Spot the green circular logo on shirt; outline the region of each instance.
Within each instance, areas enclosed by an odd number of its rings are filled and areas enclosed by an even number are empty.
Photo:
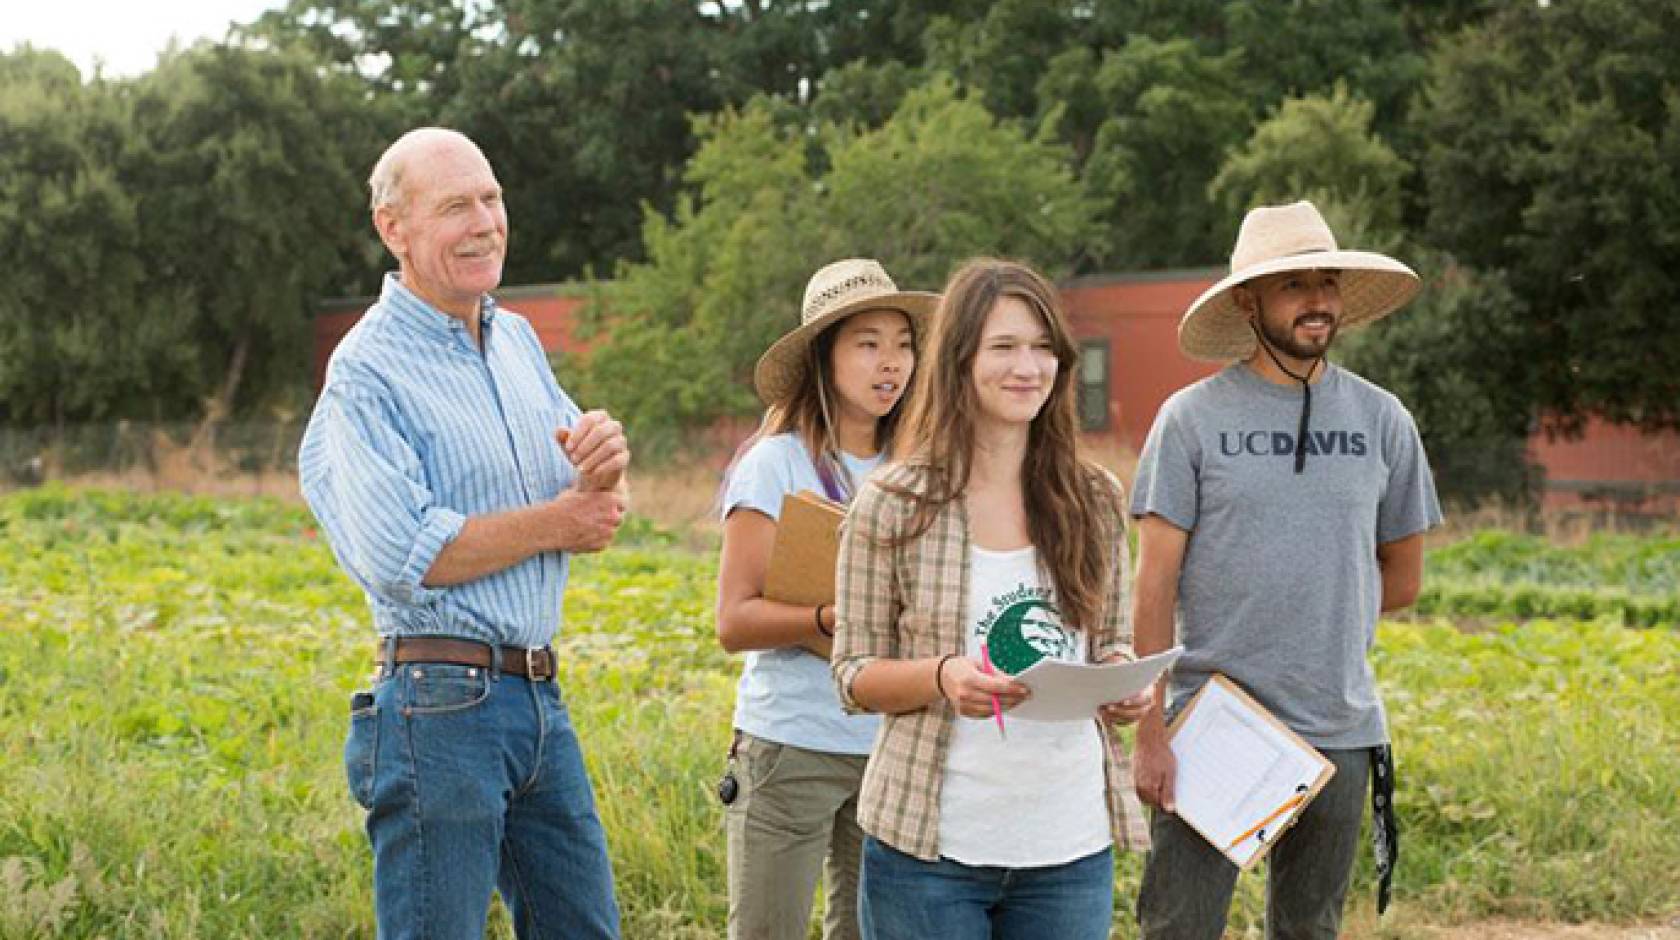
[[[986,637],[987,651],[995,669],[1011,675],[1017,674],[1043,658],[1072,659],[1075,651],[1073,639],[1061,625],[1058,610],[1044,601],[1035,599],[1014,603],[1000,613]]]

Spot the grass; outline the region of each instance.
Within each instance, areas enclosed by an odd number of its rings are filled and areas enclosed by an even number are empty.
[[[346,795],[340,759],[348,693],[365,682],[371,647],[363,600],[339,572],[305,512],[284,502],[70,491],[52,487],[0,496],[0,899],[0,937],[371,937],[371,875],[359,813]],[[1398,938],[1396,923],[1476,922],[1486,918],[1608,923],[1647,921],[1680,913],[1680,845],[1672,836],[1680,774],[1680,631],[1625,629],[1612,620],[1511,620],[1468,635],[1443,621],[1384,624],[1376,659],[1396,738],[1406,843],[1397,904],[1384,926],[1368,926],[1369,864],[1361,860],[1353,913],[1358,932]],[[612,849],[628,938],[719,937],[725,911],[721,814],[710,792],[726,746],[736,664],[710,639],[715,554],[640,518],[613,551],[578,559],[567,603],[563,684],[585,746]],[[1250,875],[1240,884],[1231,934],[1258,937],[1261,881]],[[1618,566],[1650,546],[1638,540],[1583,549],[1582,561]],[[1131,905],[1142,864],[1133,856],[1118,867],[1117,905]],[[1471,565],[1477,551],[1467,547],[1441,565]],[[495,916],[489,935],[511,937],[504,917]],[[1117,936],[1132,936],[1127,912],[1118,911]]]

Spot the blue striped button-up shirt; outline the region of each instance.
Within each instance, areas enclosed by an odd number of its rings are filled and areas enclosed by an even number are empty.
[[[548,644],[559,625],[569,555],[550,551],[473,581],[446,587],[426,587],[421,581],[443,547],[459,533],[467,517],[525,507],[554,497],[571,484],[576,473],[554,439],[555,429],[574,425],[580,411],[556,382],[534,330],[525,319],[485,299],[481,315],[482,353],[463,323],[421,301],[392,274],[384,280],[381,296],[337,347],[299,452],[299,475],[304,496],[327,535],[338,561],[367,594],[379,634],[444,634],[526,647]]]

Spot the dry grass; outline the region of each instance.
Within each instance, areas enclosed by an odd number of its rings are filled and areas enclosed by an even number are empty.
[[[1350,939],[1369,938],[1373,940],[1680,940],[1680,928],[1667,925],[1622,926],[1618,925],[1566,925],[1543,923],[1501,922],[1484,922],[1450,926],[1422,925],[1386,926],[1368,931],[1350,928],[1345,935]]]
[[[723,467],[713,465],[716,461],[695,460],[688,462],[676,462],[650,469],[633,471],[631,483],[632,490],[631,511],[670,531],[687,534],[703,543],[716,544],[716,539],[721,537],[721,526],[718,519],[719,490],[723,477]]]
[[[44,477],[77,487],[119,489],[144,492],[168,491],[220,497],[269,497],[291,502],[301,502],[295,472],[284,464],[289,454],[274,454],[270,469],[255,472],[238,469],[227,455],[201,444],[178,442],[168,434],[155,430],[145,435],[138,456],[119,468],[67,474],[58,466],[51,449],[45,452]],[[697,544],[714,544],[720,528],[716,519],[717,493],[734,447],[753,432],[750,422],[714,428],[682,457],[633,468],[633,511],[670,531],[693,535]],[[1429,545],[1442,545],[1489,528],[1540,534],[1556,545],[1575,545],[1601,532],[1680,531],[1680,519],[1578,511],[1540,510],[1501,506],[1486,506],[1470,511],[1451,509],[1445,526],[1428,534]],[[1138,455],[1114,434],[1090,434],[1082,439],[1083,454],[1114,472],[1129,491],[1136,472]],[[0,493],[12,487],[0,476]]]
[[[1137,471],[1138,454],[1123,442],[1116,433],[1106,435],[1088,434],[1081,440],[1081,453],[1087,458],[1095,461],[1117,475],[1129,494]]]
[[[1368,896],[1350,899],[1344,922],[1343,936],[1349,940],[1680,940],[1680,911],[1663,920],[1639,924],[1564,924],[1544,921],[1494,920],[1457,923],[1427,923],[1404,901],[1398,902],[1380,921]]]
[[[1573,509],[1542,509],[1505,506],[1483,506],[1472,510],[1448,508],[1445,525],[1430,534],[1429,545],[1441,544],[1454,541],[1479,531],[1494,529],[1540,535],[1553,544],[1564,546],[1579,545],[1595,534],[1608,533],[1649,534],[1680,530],[1680,518],[1650,514],[1635,514]]]

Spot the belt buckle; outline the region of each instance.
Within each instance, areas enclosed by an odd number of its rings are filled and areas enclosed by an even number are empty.
[[[535,654],[544,652],[543,648],[527,647],[523,649],[526,668],[526,677],[533,681],[544,681],[552,676],[546,676],[538,677]]]

